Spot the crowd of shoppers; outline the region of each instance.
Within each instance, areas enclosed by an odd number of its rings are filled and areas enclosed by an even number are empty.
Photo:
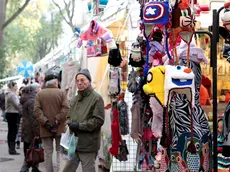
[[[23,144],[24,155],[25,159],[21,168],[20,172],[28,172],[31,167],[33,172],[40,172],[39,168],[39,164],[30,164],[26,162],[26,154],[31,145],[34,138],[40,137],[42,141],[42,145],[44,149],[45,159],[45,166],[46,172],[56,172],[60,171],[60,145],[61,135],[65,132],[67,127],[78,137],[78,142],[76,148],[75,155],[72,159],[67,161],[63,172],[75,172],[81,162],[83,172],[95,172],[95,162],[100,145],[100,131],[104,121],[104,102],[102,98],[91,86],[91,76],[88,69],[83,69],[75,76],[76,85],[78,89],[77,95],[73,99],[70,107],[67,100],[66,92],[58,87],[60,81],[58,76],[54,73],[48,73],[45,77],[45,86],[42,90],[38,83],[30,84],[23,87],[20,92],[20,96],[16,94],[18,90],[16,82],[12,82],[8,85],[8,89],[4,95],[6,119],[8,124],[8,133],[7,138],[9,150],[9,154],[14,155],[19,155],[15,148],[16,136],[21,132],[20,136]],[[55,140],[56,154],[56,162],[53,164],[53,143]],[[19,131],[20,118],[21,116],[21,131]],[[0,100],[4,99],[0,95]]]

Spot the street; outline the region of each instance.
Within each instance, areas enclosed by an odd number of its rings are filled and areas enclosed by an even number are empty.
[[[20,149],[17,149],[17,151],[21,154],[19,155],[9,155],[8,151],[7,140],[7,123],[3,121],[3,119],[1,116],[0,121],[0,160],[0,172],[19,172],[21,167],[23,163],[24,158],[23,149],[23,144],[21,141]],[[41,163],[39,167],[39,168],[42,172],[46,172],[45,171],[44,163]],[[61,161],[61,165],[60,172],[63,170],[65,163],[65,162],[62,158]],[[78,172],[82,172],[81,167],[80,165],[77,171]],[[54,163],[55,161],[55,155],[54,157]]]

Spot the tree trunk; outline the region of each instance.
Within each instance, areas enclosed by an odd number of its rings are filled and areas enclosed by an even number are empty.
[[[5,6],[6,2],[5,0],[0,0],[0,27],[1,29],[5,21],[6,9],[6,4]],[[3,31],[4,30],[0,29],[0,48],[3,42]]]

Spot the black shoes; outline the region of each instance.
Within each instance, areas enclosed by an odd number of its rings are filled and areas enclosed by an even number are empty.
[[[20,155],[20,153],[18,153],[15,149],[15,142],[8,142],[9,152],[10,155]]]

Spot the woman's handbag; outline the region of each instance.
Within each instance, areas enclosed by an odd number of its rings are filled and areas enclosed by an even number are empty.
[[[26,162],[31,164],[34,165],[39,163],[44,162],[44,150],[41,146],[41,141],[40,137],[34,137],[34,138],[29,149],[27,149],[26,156]]]

